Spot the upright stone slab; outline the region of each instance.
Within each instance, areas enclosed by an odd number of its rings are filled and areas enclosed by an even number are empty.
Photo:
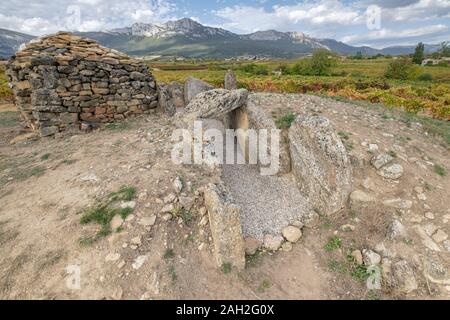
[[[240,220],[240,208],[234,204],[228,193],[223,185],[218,185],[210,184],[204,191],[205,204],[208,210],[211,231],[214,244],[214,252],[217,265],[219,267],[226,263],[230,263],[239,270],[245,269],[245,249]]]
[[[326,214],[331,214],[336,212],[343,208],[350,194],[352,187],[352,173],[350,161],[345,147],[331,125],[327,118],[315,116],[301,116],[296,119],[289,131],[290,148],[292,171],[300,190],[308,199],[311,205],[321,213]]]
[[[238,88],[237,83],[236,75],[235,75],[234,71],[230,69],[226,72],[224,82],[224,88],[228,90],[235,90]]]
[[[197,95],[203,92],[208,91],[214,89],[214,87],[203,81],[192,77],[188,77],[185,82],[184,91],[184,100],[186,105],[190,103]]]

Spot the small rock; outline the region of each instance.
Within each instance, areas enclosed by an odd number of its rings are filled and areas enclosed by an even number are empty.
[[[115,215],[111,221],[110,224],[112,230],[114,230],[114,231],[118,229],[122,226],[124,221],[120,215]]]
[[[399,237],[404,237],[406,234],[406,229],[403,224],[399,221],[398,220],[394,220],[391,224],[388,229],[387,235],[388,239],[393,240]]]
[[[206,245],[205,243],[201,243],[198,247],[199,252],[200,251],[203,251],[205,249]]]
[[[373,166],[378,170],[380,169],[389,163],[394,159],[393,157],[387,154],[379,154],[375,156],[374,156],[371,161],[372,166]]]
[[[268,234],[264,236],[264,247],[269,250],[274,251],[278,250],[280,247],[283,241],[283,237],[281,236],[275,236]]]
[[[172,214],[168,213],[166,214],[164,214],[161,218],[162,220],[166,222],[172,219],[173,218]]]
[[[120,270],[121,269],[125,266],[126,262],[123,260],[119,262],[117,266]]]
[[[376,200],[375,197],[372,196],[364,192],[359,190],[356,190],[352,192],[350,196],[351,201],[356,202],[372,202]]]
[[[249,237],[244,240],[245,252],[248,255],[254,255],[261,246],[262,244],[260,240],[250,237]]]
[[[141,192],[138,196],[138,200],[139,202],[143,202],[147,200],[146,199],[148,198],[148,196],[147,192]]]
[[[123,290],[119,285],[119,287],[115,289],[111,295],[111,298],[114,300],[121,300],[123,295]]]
[[[207,213],[207,208],[205,207],[201,207],[199,210],[199,215],[202,217],[206,215]]]
[[[85,176],[84,176],[80,178],[80,181],[85,182],[97,182],[101,180],[94,174],[90,174]]]
[[[379,148],[377,144],[369,144],[368,149],[368,151],[372,152],[376,152],[380,149]]]
[[[134,201],[127,201],[129,202],[124,202],[121,204],[121,208],[129,208],[134,209],[136,206],[136,202]]]
[[[133,269],[137,270],[141,268],[143,264],[147,261],[148,257],[145,255],[141,255],[136,258],[132,265]]]
[[[426,195],[422,193],[418,194],[417,193],[417,198],[422,201],[426,201],[427,199]]]
[[[145,227],[152,226],[155,224],[156,220],[156,215],[151,215],[153,216],[145,217],[141,218],[138,223],[143,226]]]
[[[449,240],[445,240],[442,244],[446,251],[450,252],[450,242]]]
[[[163,198],[163,202],[166,204],[168,204],[173,203],[176,199],[176,195],[173,193],[171,193],[169,194]]]
[[[413,203],[409,200],[405,200],[398,198],[396,199],[392,199],[383,201],[383,204],[386,206],[398,209],[406,210],[411,208]]]
[[[431,237],[438,229],[439,228],[435,225],[431,223],[427,224],[423,227],[423,229],[426,233],[427,235]]]
[[[395,289],[399,290],[401,292],[406,293],[410,293],[417,289],[418,285],[415,276],[414,271],[405,259],[400,261],[392,265],[392,273],[394,285]]]
[[[120,254],[118,253],[112,253],[108,254],[105,258],[105,261],[108,262],[115,262],[119,260],[120,258]]]
[[[194,198],[190,197],[186,197],[182,196],[183,197],[179,197],[179,202],[181,206],[187,210],[190,210],[192,207],[194,203]]]
[[[174,208],[175,208],[173,204],[167,204],[169,205],[165,205],[161,210],[161,213],[169,213],[173,212]]]
[[[286,242],[284,243],[283,243],[281,247],[282,251],[287,252],[288,252],[292,251],[293,247],[291,242]]]
[[[181,178],[180,177],[176,177],[176,178],[173,183],[173,186],[176,193],[180,193],[182,191],[183,187],[183,183]]]
[[[436,219],[435,218],[434,214],[431,212],[426,212],[425,215],[426,218],[432,220]]]
[[[448,239],[448,235],[441,229],[438,229],[434,235],[432,237],[435,242],[440,243]]]
[[[363,263],[363,258],[362,254],[360,250],[355,250],[351,253],[352,257],[356,260],[355,261],[358,265],[362,265]]]
[[[341,231],[346,232],[354,231],[356,228],[356,227],[350,224],[346,224],[344,225],[343,225],[340,227]]]
[[[137,236],[133,238],[132,238],[130,242],[131,244],[139,246],[143,243],[142,242],[141,236]]]
[[[367,178],[363,181],[362,185],[366,190],[375,191],[376,191],[376,186],[374,182],[369,178]]]
[[[292,226],[288,226],[282,230],[282,233],[285,239],[290,242],[293,243],[295,243],[301,238],[302,234],[301,230],[299,228]]]
[[[369,249],[364,249],[362,252],[363,257],[363,261],[366,266],[370,266],[377,265],[381,262],[381,256],[375,252]]]
[[[394,164],[384,167],[377,171],[377,174],[385,178],[393,180],[396,180],[403,176],[403,171],[404,173],[403,167],[399,164]]]
[[[206,216],[206,215],[202,217],[199,223],[199,226],[203,227],[207,225],[209,221],[208,216]]]

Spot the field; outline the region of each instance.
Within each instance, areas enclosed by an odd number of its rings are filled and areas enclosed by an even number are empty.
[[[427,80],[392,80],[383,78],[385,71],[391,59],[387,58],[355,60],[348,59],[339,61],[328,76],[280,75],[276,73],[282,65],[292,67],[297,61],[282,61],[258,62],[254,64],[268,70],[268,74],[257,74],[244,71],[251,62],[220,62],[216,61],[202,62],[191,61],[185,62],[150,63],[159,82],[183,81],[189,76],[197,77],[218,87],[222,86],[224,75],[227,69],[235,69],[240,87],[255,91],[290,93],[307,93],[346,98],[352,100],[360,100],[383,104],[389,107],[398,108],[410,112],[428,115],[439,119],[450,120],[450,68],[441,66],[423,67],[416,66],[416,78],[421,78],[420,75],[427,74]]]
[[[306,93],[379,103],[392,108],[397,108],[410,112],[430,116],[437,119],[450,120],[450,67],[438,66],[416,67],[416,74],[414,79],[404,80],[391,80],[384,77],[385,71],[391,59],[387,58],[365,59],[361,60],[341,59],[332,69],[329,76],[280,75],[277,71],[283,66],[292,67],[297,61],[276,61],[251,63],[247,62],[203,61],[171,62],[159,62],[149,63],[156,77],[160,83],[167,83],[173,81],[184,82],[188,76],[197,77],[218,87],[222,87],[225,72],[229,69],[234,69],[237,75],[239,86],[254,91],[288,93]],[[12,93],[7,84],[7,80],[4,71],[4,66],[0,66],[0,101],[12,102]],[[248,72],[248,65],[256,65],[256,72]],[[419,80],[423,74],[427,75],[424,80]],[[257,71],[261,66],[264,72]]]

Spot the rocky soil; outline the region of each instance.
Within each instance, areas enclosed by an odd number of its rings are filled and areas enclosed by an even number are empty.
[[[279,251],[261,250],[248,257],[246,269],[242,271],[215,267],[207,215],[199,188],[219,179],[217,171],[197,166],[174,165],[170,160],[172,145],[170,138],[175,126],[167,115],[152,114],[112,125],[92,133],[36,140],[24,138],[26,133],[11,113],[0,112],[0,200],[0,297],[4,299],[25,298],[72,299],[202,299],[390,299],[448,299],[450,295],[450,253],[449,232],[450,210],[448,204],[450,185],[448,174],[450,163],[449,150],[415,121],[406,122],[402,117],[386,109],[370,108],[312,96],[263,94],[257,96],[263,106],[277,118],[290,112],[322,115],[328,118],[346,145],[352,160],[354,180],[351,198],[346,208],[332,216],[318,215],[315,224],[302,228],[300,235],[293,229],[283,230],[283,237],[288,240]],[[87,209],[95,207],[112,192],[117,192],[123,185],[137,189],[132,198],[116,202],[117,208],[130,208],[132,213],[122,220],[117,214],[111,222],[112,233],[96,236],[101,227],[94,223],[81,224],[81,220]],[[366,265],[382,265],[382,290],[369,290],[366,285]],[[74,266],[79,267],[81,283],[79,289],[67,285]]]

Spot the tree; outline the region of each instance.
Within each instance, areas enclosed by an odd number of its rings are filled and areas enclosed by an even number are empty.
[[[327,75],[330,73],[332,67],[336,66],[336,62],[335,55],[331,52],[325,49],[319,49],[314,52],[310,64],[311,73],[318,76]]]
[[[450,57],[450,46],[448,41],[445,41],[441,43],[441,47],[439,51],[442,57]]]
[[[412,58],[412,62],[420,65],[424,59],[424,44],[421,42],[416,46],[414,54]]]
[[[362,52],[361,51],[357,51],[356,56],[355,54],[354,59],[358,60],[362,60],[363,58]]]
[[[395,79],[405,80],[409,78],[411,69],[411,65],[410,61],[406,58],[400,58],[390,62],[386,70],[385,75],[386,78]]]

